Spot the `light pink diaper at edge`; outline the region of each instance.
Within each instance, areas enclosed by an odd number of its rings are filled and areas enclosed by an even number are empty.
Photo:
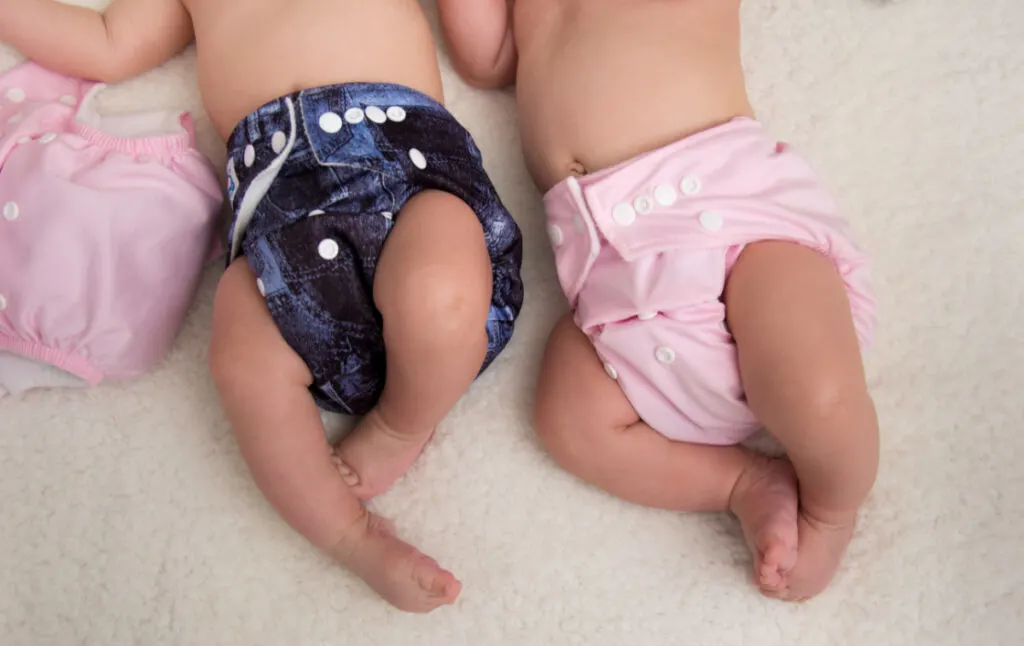
[[[746,244],[767,240],[791,241],[817,250],[832,260],[845,283],[861,348],[872,342],[876,310],[867,258],[853,241],[845,220],[809,165],[789,147],[770,137],[758,121],[740,118],[595,174],[568,179],[551,189],[544,199],[559,281],[575,313],[576,323],[591,340],[610,378],[616,380],[641,418],[659,433],[678,441],[720,445],[740,443],[760,428],[747,404],[739,374],[736,349],[725,323],[724,287],[730,270]]]
[[[91,109],[95,93],[103,86],[59,75],[27,62],[0,77],[0,359],[0,395],[48,384],[41,371],[28,385],[11,373],[27,370],[27,361],[72,375],[86,384],[137,377],[152,368],[169,350],[194,296],[202,268],[213,248],[222,199],[219,181],[210,163],[196,150],[191,121],[186,112],[100,116]]]

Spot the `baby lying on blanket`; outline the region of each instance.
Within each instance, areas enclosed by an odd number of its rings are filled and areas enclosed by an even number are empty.
[[[0,4],[0,38],[41,64],[68,74],[108,81],[123,79],[155,67],[196,39],[199,81],[206,109],[228,147],[228,194],[234,213],[227,269],[216,294],[210,356],[214,379],[243,454],[261,491],[293,527],[401,609],[424,612],[455,601],[461,583],[365,509],[360,501],[386,489],[408,469],[443,418],[476,377],[508,345],[522,302],[520,233],[488,179],[473,139],[445,109],[433,38],[416,0],[114,0],[104,14],[47,0],[7,0]],[[334,455],[325,439],[317,407],[365,417]]]
[[[535,422],[541,440],[562,467],[615,495],[644,505],[681,510],[730,510],[738,516],[754,559],[754,581],[766,595],[792,600],[811,598],[829,584],[852,535],[857,511],[875,480],[878,457],[878,423],[865,383],[860,350],[871,340],[876,314],[865,254],[854,244],[845,221],[811,169],[789,146],[774,139],[753,117],[741,65],[739,0],[438,0],[456,68],[477,86],[516,84],[525,156],[544,199],[559,279],[572,309],[551,333],[537,391]],[[769,460],[737,445],[764,425],[786,447],[789,459]]]

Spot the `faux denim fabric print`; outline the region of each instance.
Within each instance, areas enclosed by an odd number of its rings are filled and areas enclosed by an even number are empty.
[[[259,287],[285,340],[306,362],[315,378],[311,390],[319,406],[338,413],[362,415],[375,405],[383,389],[386,367],[381,315],[373,303],[373,279],[383,245],[407,201],[422,190],[444,190],[464,200],[479,217],[493,269],[493,297],[487,324],[488,352],[481,369],[485,369],[509,343],[523,301],[521,233],[491,184],[471,136],[442,105],[420,92],[391,84],[346,84],[297,92],[264,105],[239,124],[229,141],[228,190],[235,216],[229,235],[229,262],[244,254],[259,279]]]

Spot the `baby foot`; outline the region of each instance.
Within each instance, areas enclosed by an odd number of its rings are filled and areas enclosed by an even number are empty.
[[[748,546],[754,558],[754,582],[765,595],[775,596],[786,589],[788,575],[798,560],[798,492],[795,472],[789,460],[773,459],[758,457],[741,475],[732,493],[730,508],[739,518]]]
[[[433,432],[411,435],[395,431],[385,424],[378,411],[374,409],[364,417],[351,433],[341,441],[334,451],[333,457],[339,472],[354,494],[362,500],[367,500],[388,490],[401,476],[405,474],[422,451]]]
[[[427,613],[441,606],[452,604],[461,592],[461,583],[449,572],[439,567],[435,560],[425,555],[411,545],[397,538],[392,526],[382,518],[368,512],[366,518],[352,535],[343,539],[332,551],[332,557],[363,580],[384,599],[400,610],[418,613]]]
[[[854,532],[856,513],[838,520],[832,519],[827,523],[801,510],[798,521],[799,541],[797,562],[789,574],[786,588],[775,595],[788,601],[805,601],[822,592],[828,585],[834,576]]]

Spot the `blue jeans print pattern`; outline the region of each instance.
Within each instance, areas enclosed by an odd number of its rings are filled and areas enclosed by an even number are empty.
[[[431,189],[446,191],[465,201],[479,217],[493,269],[493,298],[487,323],[488,349],[482,372],[508,344],[523,301],[521,233],[485,173],[480,153],[468,132],[435,100],[411,89],[388,84],[345,84],[297,92],[264,105],[236,126],[228,144],[228,190],[234,216],[228,240],[229,263],[242,254],[258,277],[258,286],[285,341],[307,362],[315,382],[309,388],[318,405],[334,412],[362,415],[376,404],[384,387],[386,367],[381,315],[373,301],[373,278],[384,242],[406,202],[420,191]]]

